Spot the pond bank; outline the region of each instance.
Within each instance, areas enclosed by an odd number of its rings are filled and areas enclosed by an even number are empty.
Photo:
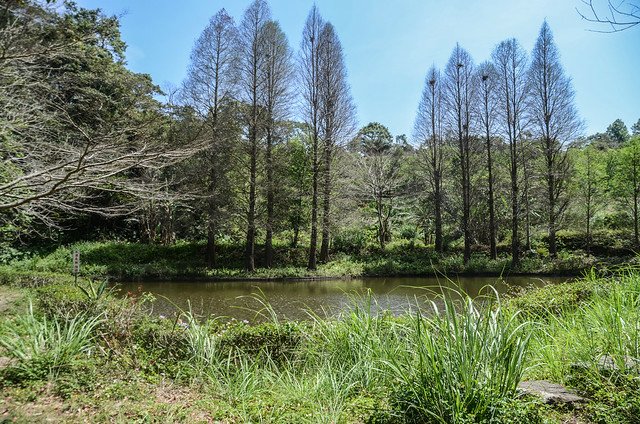
[[[476,309],[471,299],[462,309],[449,307],[445,298],[441,316],[374,314],[366,305],[352,304],[353,310],[340,320],[315,319],[303,322],[276,320],[257,325],[211,321],[201,323],[188,313],[176,318],[150,317],[142,308],[149,298],[141,296],[118,299],[108,295],[83,294],[69,284],[18,290],[34,300],[33,313],[26,306],[0,318],[0,357],[12,358],[0,368],[1,403],[6,418],[20,422],[33,420],[37,416],[60,422],[90,421],[97,422],[156,420],[179,422],[317,422],[329,420],[344,423],[381,422],[425,422],[430,410],[452,422],[486,422],[547,424],[569,422],[629,422],[640,413],[640,387],[634,369],[624,367],[626,358],[638,358],[639,316],[640,273],[631,272],[600,279],[592,273],[577,282],[545,286],[493,304],[493,308]],[[573,410],[546,404],[540,398],[518,396],[518,382],[545,380],[560,384],[588,400]],[[29,351],[29,339],[46,339],[44,350]],[[598,366],[604,354],[618,365],[604,370]],[[46,330],[55,323],[69,338],[56,339],[55,333]],[[466,337],[432,337],[461,330]],[[451,387],[464,387],[472,402]],[[76,323],[73,331],[68,324],[70,319]]]
[[[435,253],[432,248],[423,246],[397,245],[384,251],[371,250],[348,254],[336,252],[328,263],[319,264],[317,271],[306,270],[306,248],[277,248],[274,268],[259,268],[250,273],[243,270],[242,250],[234,245],[221,250],[217,269],[207,269],[204,262],[203,245],[199,243],[180,243],[170,246],[162,246],[131,243],[101,242],[86,242],[62,247],[10,263],[9,268],[16,272],[35,272],[69,274],[71,270],[71,256],[73,251],[79,251],[81,258],[81,276],[92,278],[108,278],[115,281],[151,281],[168,280],[217,281],[240,280],[265,281],[343,279],[362,277],[432,277],[445,275],[498,277],[504,275],[516,275],[579,276],[593,267],[603,271],[638,260],[632,256],[610,257],[595,257],[580,251],[561,251],[555,260],[535,253],[524,257],[517,269],[511,269],[509,256],[505,254],[493,260],[481,253],[474,253],[466,265],[461,254],[454,252],[443,254]]]

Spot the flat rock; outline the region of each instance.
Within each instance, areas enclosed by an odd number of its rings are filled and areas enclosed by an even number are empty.
[[[544,380],[532,380],[530,381],[523,381],[519,383],[518,388],[520,392],[541,398],[544,403],[549,404],[567,404],[571,405],[577,403],[585,402],[587,400],[559,384]]]
[[[8,368],[9,367],[13,365],[14,365],[14,360],[10,358],[0,356],[0,369]]]
[[[629,373],[633,372],[640,373],[640,360],[637,359],[630,356],[623,356],[615,358],[609,355],[601,355],[595,362],[595,363],[581,362],[571,364],[571,369],[575,371],[587,370],[595,366],[601,372],[610,373],[623,371]]]
[[[630,371],[635,371],[637,372],[640,368],[640,362],[639,360],[629,356],[624,356],[620,358],[616,361],[612,356],[606,355],[602,355],[598,360],[598,367],[601,369],[611,371],[620,371],[619,364],[623,366],[625,370]]]

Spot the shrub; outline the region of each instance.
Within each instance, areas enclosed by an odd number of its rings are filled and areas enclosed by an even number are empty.
[[[367,244],[368,236],[362,229],[355,229],[344,229],[336,234],[333,240],[333,249],[336,251],[351,254],[357,254],[364,250]]]
[[[38,309],[44,313],[47,317],[59,317],[71,314],[76,314],[89,311],[95,312],[93,303],[82,292],[76,285],[55,283],[42,286],[35,290],[35,298],[37,303]]]

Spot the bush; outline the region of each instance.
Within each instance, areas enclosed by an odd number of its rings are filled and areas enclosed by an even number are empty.
[[[600,256],[626,256],[634,254],[634,249],[633,240],[628,231],[624,230],[598,230],[591,233],[591,239],[590,252],[595,255]],[[573,231],[561,230],[557,232],[556,237],[558,248],[573,251],[581,250],[583,251],[587,250],[588,242],[586,233]],[[544,235],[543,242],[548,243],[548,236]]]
[[[295,353],[298,349],[302,340],[302,335],[298,326],[295,322],[286,322],[282,324],[278,323],[263,323],[258,325],[252,326],[239,323],[227,327],[219,336],[220,349],[224,355],[245,355],[251,357],[256,357],[261,355],[265,355],[272,360],[276,362],[281,362],[285,360],[292,359]]]
[[[83,294],[77,286],[66,284],[55,283],[42,286],[35,290],[35,297],[39,310],[43,312],[46,316],[52,318],[64,316],[70,314],[76,314],[90,311],[95,313],[93,302]]]
[[[583,279],[559,284],[553,284],[547,285],[541,288],[529,288],[524,292],[521,291],[513,294],[508,301],[508,307],[513,310],[521,311],[522,314],[535,319],[545,319],[552,315],[558,316],[567,311],[572,311],[591,300],[597,292],[605,290],[604,285],[598,288],[593,282],[593,277],[587,280]]]
[[[6,285],[25,288],[32,288],[39,287],[61,281],[70,282],[72,281],[72,277],[48,272],[38,272],[20,271],[8,266],[0,266],[0,285]]]
[[[364,250],[367,244],[368,236],[362,229],[344,229],[336,234],[333,240],[333,247],[334,251],[350,254],[358,254]]]

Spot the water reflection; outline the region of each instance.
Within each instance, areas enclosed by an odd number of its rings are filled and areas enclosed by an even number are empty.
[[[179,308],[186,310],[190,304],[193,312],[201,316],[231,317],[240,320],[258,321],[262,319],[255,313],[263,307],[255,295],[265,298],[279,317],[289,319],[307,319],[309,312],[324,315],[334,316],[345,310],[352,304],[354,297],[361,299],[370,291],[379,308],[399,313],[417,305],[422,305],[434,297],[434,292],[450,289],[462,291],[473,297],[477,297],[483,287],[491,284],[500,293],[508,292],[516,287],[537,286],[565,281],[566,277],[543,277],[519,276],[501,280],[494,277],[461,277],[451,280],[440,278],[368,278],[343,280],[258,282],[254,281],[196,282],[160,282],[120,283],[122,293],[143,291],[152,293],[157,297],[152,313],[170,316]]]

